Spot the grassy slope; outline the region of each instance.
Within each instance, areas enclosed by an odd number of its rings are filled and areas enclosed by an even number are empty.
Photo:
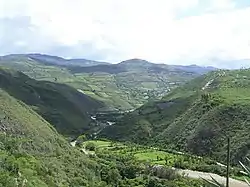
[[[34,146],[39,154],[40,150],[42,152],[54,153],[56,147],[60,147],[59,143],[63,141],[52,126],[40,116],[25,104],[16,100],[7,93],[1,89],[0,92],[1,121],[1,131],[4,132],[8,135],[10,134],[16,136],[25,137],[32,140],[32,141],[28,147]]]
[[[1,163],[0,178],[0,186],[11,187],[16,185],[16,179],[20,186],[24,181],[27,186],[49,187],[58,186],[62,187],[71,186],[93,186],[99,179],[96,177],[94,169],[97,165],[93,162],[76,150],[72,149],[68,144],[56,131],[53,127],[27,105],[22,102],[17,100],[1,89],[0,90],[0,159]]]
[[[189,151],[196,154],[210,156],[214,157],[220,160],[224,160],[226,147],[226,136],[230,136],[232,140],[232,160],[236,161],[241,159],[245,156],[250,154],[249,148],[250,144],[249,140],[250,136],[250,121],[248,117],[250,109],[250,96],[249,92],[250,80],[249,74],[250,70],[239,70],[237,71],[223,71],[213,72],[189,82],[183,86],[176,89],[166,96],[159,102],[147,104],[139,109],[128,115],[119,123],[110,127],[105,129],[104,133],[110,137],[125,140],[132,140],[141,143],[147,143],[160,145],[160,146]]]
[[[104,105],[100,102],[96,101],[93,99],[79,92],[71,87],[64,85],[50,82],[42,81],[38,81],[31,79],[25,75],[21,73],[5,69],[6,70],[0,69],[0,87],[6,91],[11,95],[29,105],[40,114],[47,120],[53,124],[56,129],[60,132],[66,135],[72,135],[79,134],[84,131],[89,129],[88,125],[90,120],[89,112],[96,110]]]

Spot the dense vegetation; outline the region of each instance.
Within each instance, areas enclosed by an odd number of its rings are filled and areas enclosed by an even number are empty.
[[[231,159],[236,163],[246,156],[250,154],[249,149],[250,123],[249,119],[250,99],[249,91],[250,79],[250,70],[222,71],[213,72],[195,79],[184,85],[174,90],[164,97],[161,101],[148,103],[137,110],[127,115],[119,122],[112,126],[107,128],[103,132],[104,136],[116,139],[132,141],[143,144],[152,144],[168,148],[185,151],[203,156],[209,156],[221,161],[225,161],[226,156],[226,139],[228,135],[232,140],[232,151]]]
[[[101,174],[102,179],[113,186],[158,186],[178,186],[182,187],[189,186],[198,186],[202,184],[202,182],[197,180],[193,180],[182,176],[181,172],[178,172],[170,167],[175,163],[184,158],[186,156],[179,156],[161,151],[157,151],[150,148],[143,147],[138,145],[123,144],[116,142],[112,142],[104,140],[91,140],[89,141],[85,141],[77,146],[78,149],[84,149],[85,154],[89,154],[92,157],[96,159],[101,166]],[[198,160],[193,159],[194,163],[195,161],[199,162]],[[146,153],[148,156],[144,157]],[[110,175],[112,176],[110,179]]]
[[[217,174],[222,176],[226,176],[226,167],[219,164],[215,161],[211,159],[178,152],[173,150],[162,149],[154,147],[143,146],[129,142],[122,143],[105,140],[86,140],[81,143],[76,145],[83,147],[91,154],[98,153],[124,156],[125,155],[129,156],[142,164],[147,164],[145,165],[158,168],[162,167],[167,168],[176,168],[177,170],[182,169],[188,169],[194,171],[208,172]],[[240,172],[241,170],[239,166],[237,167],[230,167],[230,176],[234,178],[240,178],[244,175]]]
[[[23,183],[27,186],[49,187],[56,186],[92,186],[100,181],[95,172],[96,163],[92,161],[78,151],[71,149],[65,139],[59,135],[53,127],[40,116],[24,103],[15,99],[1,89],[0,94],[0,156],[1,169],[0,172],[0,186],[8,187],[19,186],[24,186]]]
[[[117,109],[124,110],[128,110],[136,108],[148,101],[158,99],[170,91],[169,90],[201,74],[205,73],[214,69],[210,67],[206,68],[197,66],[169,66],[161,64],[154,64],[143,60],[135,59],[122,62],[118,64],[111,64],[100,62],[91,61],[83,59],[74,59],[68,60],[58,57],[36,54],[29,54],[25,55],[12,55],[0,57],[0,65],[18,70],[35,79],[67,84],[75,88],[89,96],[100,101],[104,102],[106,107],[102,108],[102,110],[112,110]]]
[[[81,133],[90,129],[89,122],[90,124],[90,115],[88,114],[98,109],[104,105],[101,102],[97,101],[92,98],[81,93],[71,87],[62,84],[54,83],[46,81],[37,81],[28,77],[22,73],[14,71],[7,69],[0,69],[0,87],[11,95],[27,104],[36,111],[48,121],[61,133],[65,135],[76,135]]]

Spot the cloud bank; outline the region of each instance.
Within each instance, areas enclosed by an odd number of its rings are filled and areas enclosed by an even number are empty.
[[[250,3],[246,0],[177,0],[173,1],[161,0],[68,0],[0,0],[0,51],[1,55],[12,53],[24,53],[35,52],[46,53],[65,57],[82,58],[87,58],[97,60],[116,62],[131,58],[140,58],[155,62],[171,64],[187,64],[210,65],[218,67],[236,68],[243,66],[250,66],[250,61],[245,59],[250,59]]]

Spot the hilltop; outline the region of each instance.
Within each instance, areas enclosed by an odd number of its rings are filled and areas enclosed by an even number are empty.
[[[69,86],[61,84],[45,81],[38,81],[30,78],[25,74],[8,69],[4,69],[0,68],[0,88],[4,90],[14,97],[28,105],[34,110],[42,116],[48,121],[61,133],[68,136],[76,135],[86,131],[92,128],[89,126],[90,120],[90,113],[95,111],[104,106],[102,102],[94,100],[94,99],[80,92]]]
[[[206,67],[205,66],[189,65],[183,66],[185,65],[175,65],[159,64],[153,63],[145,60],[139,59],[131,59],[120,62],[116,65],[119,66],[124,67],[128,70],[132,70],[135,68],[143,69],[146,70],[154,72],[166,72],[166,73],[170,71],[175,72],[183,72],[197,74],[205,74],[211,71],[215,71],[217,69],[215,68],[210,66]]]
[[[129,110],[137,108],[149,101],[158,99],[167,94],[172,89],[202,74],[206,73],[215,69],[210,67],[188,66],[178,66],[152,63],[141,59],[131,59],[116,64],[112,64],[82,59],[64,59],[60,57],[38,54],[16,54],[0,57],[0,65],[20,71],[33,78],[40,81],[40,80],[66,84],[95,99],[104,103],[106,107],[101,110]]]
[[[250,87],[250,70],[239,70],[229,71],[223,70],[212,72],[197,78],[173,90],[159,101],[148,103],[131,113],[126,115],[123,119],[112,126],[107,128],[103,132],[103,136],[115,139],[132,141],[143,144],[152,144],[167,148],[171,148],[203,156],[209,156],[224,161],[226,151],[226,137],[229,136],[232,142],[232,160],[236,162],[249,154],[250,122],[248,117],[250,114]]]

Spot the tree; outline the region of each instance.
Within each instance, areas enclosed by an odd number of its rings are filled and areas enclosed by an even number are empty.
[[[108,173],[108,183],[112,184],[117,185],[121,179],[121,177],[118,170],[116,169],[110,169]]]

